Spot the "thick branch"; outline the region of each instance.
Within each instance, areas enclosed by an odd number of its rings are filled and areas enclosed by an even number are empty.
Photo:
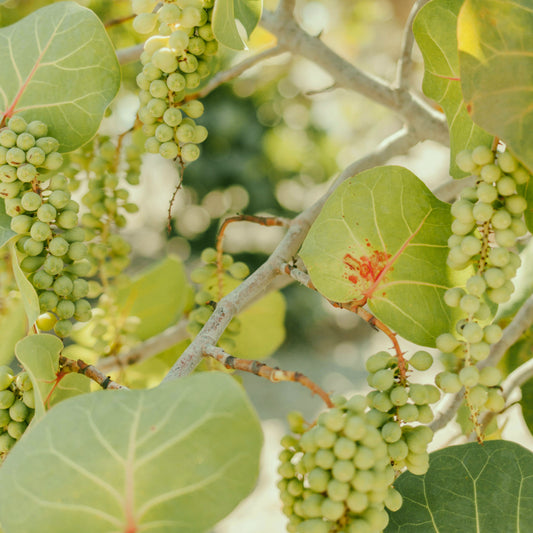
[[[445,145],[449,144],[448,130],[443,116],[410,92],[393,88],[385,81],[368,73],[362,71],[344,59],[324,44],[321,40],[306,33],[296,22],[292,17],[288,17],[285,12],[278,11],[274,13],[266,11],[263,15],[261,23],[265,28],[276,36],[280,45],[292,52],[308,59],[330,74],[335,81],[336,86],[357,92],[373,101],[382,105],[398,113],[421,138],[434,140]]]

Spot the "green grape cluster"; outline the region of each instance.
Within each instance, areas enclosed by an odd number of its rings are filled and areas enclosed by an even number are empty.
[[[278,484],[284,513],[289,519],[287,530],[292,533],[377,533],[384,530],[389,520],[386,508],[395,511],[402,506],[402,496],[393,487],[395,472],[390,462],[387,443],[366,410],[368,400],[358,395],[347,400],[342,397],[334,399],[335,406],[320,414],[316,424],[306,430],[301,414],[293,413],[288,417],[293,434],[284,436],[281,443],[284,448],[279,457],[280,463],[278,471],[282,478]]]
[[[454,393],[465,387],[465,398],[474,418],[482,409],[499,412],[505,405],[498,386],[502,378],[497,368],[489,367],[478,370],[476,364],[489,356],[491,345],[499,341],[502,335],[502,328],[492,322],[493,316],[490,306],[508,302],[514,290],[513,279],[521,262],[515,246],[517,239],[528,232],[522,216],[528,205],[520,190],[529,180],[529,174],[508,151],[495,153],[486,146],[479,146],[470,151],[464,150],[458,154],[456,160],[460,169],[476,176],[475,186],[465,188],[450,209],[453,217],[452,234],[448,242],[449,247],[448,264],[452,269],[461,270],[473,265],[475,271],[462,287],[455,287],[445,291],[444,300],[448,306],[458,310],[463,317],[456,321],[453,331],[444,333],[437,338],[437,348],[443,352],[443,361],[447,369],[436,376],[436,383],[445,392]]]
[[[35,405],[33,386],[29,375],[24,371],[14,376],[10,367],[4,366],[0,366],[0,458],[4,458],[12,447],[22,436],[33,417]]]
[[[58,151],[59,143],[55,138],[48,136],[47,125],[40,121],[27,122],[20,116],[15,115],[9,119],[6,126],[0,130],[0,196],[5,199],[6,212],[11,218],[11,228],[19,237],[15,245],[22,257],[20,265],[37,292],[42,313],[53,312],[57,320],[53,327],[58,336],[65,337],[70,333],[72,326],[71,318],[81,321],[90,320],[91,307],[86,297],[88,293],[88,283],[84,278],[90,271],[84,230],[78,226],[79,204],[71,198],[67,178],[62,174],[50,173],[62,166],[63,158]]]
[[[12,303],[15,299],[19,299],[20,295],[16,289],[16,284],[9,259],[9,251],[7,247],[0,248],[0,317],[5,314],[11,309]]]
[[[199,285],[200,289],[195,296],[197,307],[190,312],[187,329],[192,339],[198,334],[211,315],[214,309],[214,303],[219,300],[219,278],[216,265],[217,253],[214,248],[206,248],[201,255],[202,265],[191,272],[191,281]],[[222,258],[223,276],[223,284],[225,285],[232,280],[241,281],[249,275],[249,268],[244,262],[235,262],[230,254],[223,254]],[[240,332],[241,322],[238,317],[234,317],[219,340],[218,345],[230,354],[235,347],[235,336]]]
[[[141,107],[138,112],[139,119],[143,122],[143,131],[148,137],[145,144],[146,152],[158,153],[167,159],[179,159],[185,164],[196,160],[200,154],[199,144],[207,138],[207,129],[194,121],[203,114],[203,104],[197,100],[186,100],[186,92],[197,88],[203,79],[211,74],[211,58],[218,53],[218,45],[211,27],[211,18],[214,0],[179,0],[166,2],[154,13],[157,2],[133,0],[133,9],[137,16],[132,24],[139,33],[151,33],[159,22],[158,35],[152,36],[146,41],[141,58],[143,68],[136,78],[140,89],[139,98]]]
[[[82,204],[89,210],[81,216],[81,222],[87,232],[89,252],[89,259],[92,265],[91,275],[99,275],[103,283],[107,285],[107,280],[121,274],[130,262],[131,245],[116,230],[126,226],[127,222],[126,214],[138,212],[138,206],[130,200],[130,192],[124,185],[125,180],[129,185],[138,183],[140,164],[138,152],[133,145],[128,145],[122,151],[122,145],[116,145],[107,137],[100,137],[95,141],[93,154],[87,166],[87,179],[88,191],[82,198]],[[126,155],[126,161],[122,161],[122,155]]]
[[[365,364],[369,374],[367,381],[374,390],[366,396],[370,409],[367,414],[368,420],[379,430],[384,441],[387,445],[388,456],[395,470],[407,469],[414,474],[421,475],[427,471],[429,464],[429,455],[426,449],[433,437],[433,431],[427,426],[433,419],[433,413],[430,405],[440,400],[440,392],[435,386],[427,384],[411,383],[406,379],[401,380],[397,359],[384,350],[369,357]],[[418,351],[406,362],[407,369],[426,370],[432,366],[433,358],[428,352]],[[413,422],[421,425],[412,426]]]

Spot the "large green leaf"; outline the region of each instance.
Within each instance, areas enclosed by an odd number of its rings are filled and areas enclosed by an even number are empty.
[[[0,29],[0,75],[2,79],[0,95],[0,114],[8,117],[17,112],[29,120],[39,119],[49,125],[49,134],[59,139],[61,151],[71,151],[84,144],[96,133],[106,108],[117,92],[120,84],[120,70],[112,44],[100,20],[92,11],[73,2],[59,2],[38,10],[13,25]]]
[[[28,323],[30,329],[35,322],[40,313],[40,309],[39,300],[35,289],[21,269],[18,260],[17,253],[14,242],[10,241],[10,249],[12,266],[14,277],[21,295]]]
[[[533,180],[530,179],[527,184],[523,186],[522,193],[526,200],[528,206],[524,214],[524,218],[528,229],[532,234],[533,232]]]
[[[11,451],[0,470],[0,521],[6,533],[42,533],[44,526],[55,533],[99,533],[143,531],[157,533],[203,533],[231,511],[255,486],[262,436],[259,422],[243,390],[231,377],[217,373],[204,373],[173,381],[149,391],[100,391],[68,400],[53,408]]]
[[[5,213],[5,202],[3,198],[0,198],[0,248],[6,244],[10,239],[17,234],[10,229],[11,217]]]
[[[213,17],[212,21],[213,31],[218,41],[222,44],[232,49],[239,50],[245,49],[246,45],[238,29],[236,22],[238,20],[242,25],[246,32],[248,38],[260,19],[262,10],[262,0],[216,0],[213,12]]]
[[[438,200],[414,174],[402,167],[388,166],[368,170],[346,181],[330,197],[312,226],[300,252],[315,287],[327,298],[336,302],[350,302],[367,298],[371,310],[386,324],[407,339],[421,345],[434,346],[436,337],[450,328],[451,317],[449,308],[443,302],[443,291],[456,284],[450,280],[446,260],[448,252],[447,241],[450,235],[451,218],[449,205]]]
[[[430,454],[430,464],[428,472],[423,477],[404,472],[393,485],[403,495],[404,503],[400,510],[390,514],[390,521],[385,533],[459,533],[527,533],[531,531],[533,520],[533,453],[515,443],[504,441],[488,441],[481,445],[474,443],[449,447]]]
[[[458,19],[458,37],[461,81],[465,102],[474,121],[487,131],[503,140],[509,149],[533,172],[533,144],[532,140],[533,122],[533,21],[533,11],[531,0],[518,0],[506,2],[501,0],[465,0]]]
[[[471,149],[481,144],[490,145],[491,141],[491,136],[474,124],[465,107],[459,77],[459,64],[456,33],[457,19],[463,0],[433,0],[421,9],[413,24],[413,32],[423,56],[425,69],[423,83],[423,90],[426,95],[438,103],[445,112],[450,132],[450,172],[453,177],[458,178],[464,177],[466,173],[460,170],[455,163],[456,154],[465,149]]]

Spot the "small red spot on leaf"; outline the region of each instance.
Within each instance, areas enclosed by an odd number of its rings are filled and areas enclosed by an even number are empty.
[[[349,270],[345,277],[356,286],[357,284],[364,295],[370,296],[369,292],[374,290],[374,285],[387,265],[387,262],[392,255],[382,251],[375,250],[367,256],[356,257],[348,252],[343,258],[343,262]],[[350,272],[357,272],[360,277],[356,276]],[[371,246],[367,240],[366,245]]]

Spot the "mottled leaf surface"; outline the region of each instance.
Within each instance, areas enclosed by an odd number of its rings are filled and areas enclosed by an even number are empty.
[[[450,309],[442,302],[445,289],[455,285],[446,266],[451,219],[449,205],[437,199],[417,177],[405,168],[392,166],[374,168],[347,180],[330,197],[312,226],[300,252],[315,287],[327,298],[336,302],[351,302],[366,298],[373,313],[390,327],[408,340],[423,345],[434,346],[435,338],[450,327]]]
[[[457,47],[457,19],[463,0],[433,0],[422,8],[415,19],[413,25],[413,31],[424,58],[424,71],[423,88],[424,94],[439,104],[445,112],[450,132],[450,172],[453,177],[458,178],[465,177],[466,173],[460,170],[455,163],[456,154],[465,149],[471,149],[479,145],[490,145],[493,138],[473,122],[466,109],[463,99],[460,80],[459,61]]]
[[[73,2],[58,2],[40,9],[11,26],[0,29],[0,73],[2,80],[0,92],[0,115],[9,117],[17,113],[29,120],[41,120],[49,126],[49,134],[59,139],[61,151],[72,151],[92,138],[97,131],[105,110],[117,92],[120,84],[120,70],[114,49],[103,25],[94,12]]]
[[[217,373],[204,373],[171,382],[151,390],[101,391],[66,400],[55,407],[11,450],[0,471],[0,521],[6,533],[42,533],[44,523],[53,533],[168,532],[203,533],[231,511],[253,488],[257,479],[259,454],[262,442],[260,424],[241,387],[231,377]]]
[[[470,114],[475,122],[487,131],[503,140],[511,151],[533,172],[533,146],[531,134],[533,127],[533,7],[530,0],[505,1],[501,0],[465,0],[458,19],[458,38],[461,82],[465,101]]]
[[[430,454],[430,464],[428,472],[421,477],[408,472],[401,475],[393,485],[403,495],[404,503],[400,510],[390,514],[390,521],[385,533],[467,533],[471,532],[486,533],[529,533],[533,522],[533,454],[528,450],[512,442],[497,440],[486,442],[482,445],[475,443],[448,447]]]

